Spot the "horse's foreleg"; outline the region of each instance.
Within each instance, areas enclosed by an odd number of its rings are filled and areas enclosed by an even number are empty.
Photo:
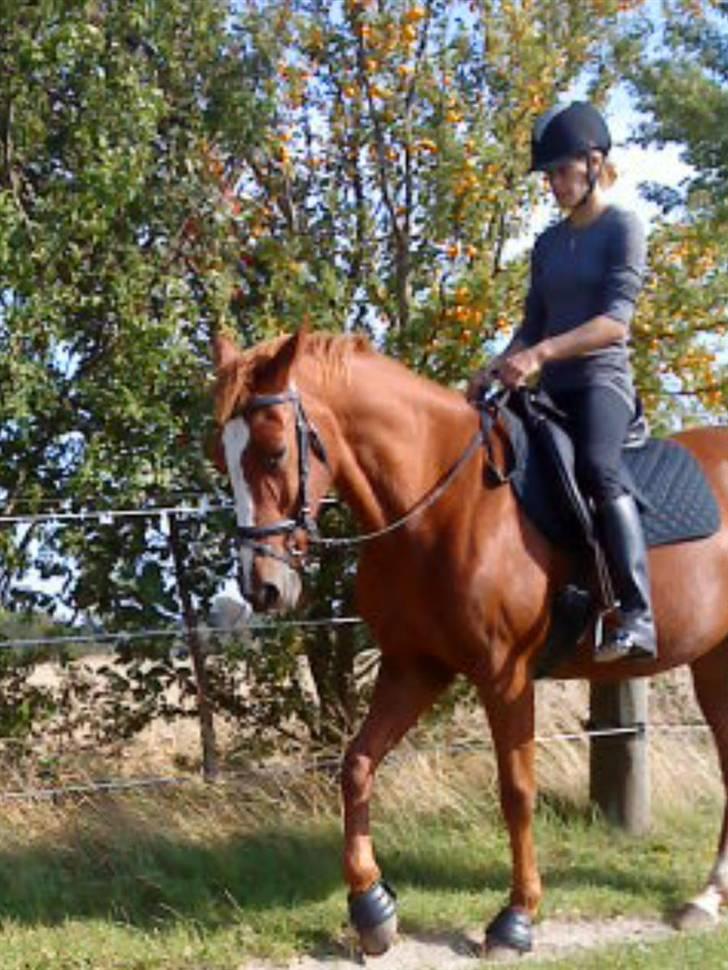
[[[393,895],[387,886],[380,882],[381,873],[376,861],[370,832],[369,809],[376,769],[383,758],[399,741],[425,710],[430,707],[453,678],[450,673],[419,658],[406,663],[384,657],[380,668],[369,711],[359,732],[347,750],[342,769],[342,785],[344,809],[344,874],[350,890],[349,903],[351,919],[359,933],[364,951],[371,954],[384,952],[392,942],[396,928]]]
[[[533,819],[536,791],[534,763],[535,759],[534,726],[534,694],[532,685],[526,678],[514,699],[506,699],[487,689],[480,691],[490,724],[497,757],[501,805],[509,833],[512,856],[512,885],[509,904],[486,929],[486,944],[487,948],[506,947],[523,952],[532,949],[531,921],[538,909],[542,895],[541,879],[537,866],[533,833]]]
[[[722,828],[715,862],[705,887],[702,892],[687,903],[676,916],[676,925],[680,928],[688,928],[715,922],[718,918],[721,905],[728,904],[728,706],[726,702],[728,690],[728,642],[695,661],[692,666],[693,683],[697,700],[712,733],[717,748],[726,795]]]

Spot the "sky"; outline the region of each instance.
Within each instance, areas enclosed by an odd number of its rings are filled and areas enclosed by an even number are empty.
[[[674,188],[692,172],[691,167],[681,160],[681,149],[676,143],[661,147],[643,148],[629,142],[639,122],[639,117],[631,105],[627,92],[618,88],[610,100],[605,111],[614,143],[611,155],[620,176],[609,194],[613,202],[638,211],[645,222],[648,232],[659,211],[657,207],[647,202],[640,196],[639,187],[640,182],[659,182]]]

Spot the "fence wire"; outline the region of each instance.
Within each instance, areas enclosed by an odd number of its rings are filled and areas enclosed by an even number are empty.
[[[217,511],[232,511],[235,505],[229,501],[213,501],[210,496],[203,493],[182,492],[179,496],[198,497],[197,504],[140,506],[139,508],[101,508],[76,511],[64,509],[65,500],[40,500],[40,504],[48,506],[55,504],[59,507],[52,511],[29,513],[0,513],[0,525],[27,525],[68,522],[112,524],[117,519],[148,517],[164,518],[170,515],[189,515],[196,516]],[[321,509],[340,505],[339,499],[334,496],[325,496],[320,503]]]
[[[302,764],[259,768],[245,771],[223,773],[210,782],[205,782],[201,776],[156,776],[91,780],[87,782],[16,790],[0,791],[0,803],[44,801],[60,801],[68,798],[106,794],[122,794],[148,789],[156,789],[210,784],[214,787],[227,786],[263,779],[297,778],[314,773],[322,775],[338,771],[342,757],[315,758]],[[565,743],[582,742],[610,737],[639,736],[676,732],[708,732],[710,727],[704,723],[679,723],[637,724],[633,726],[586,728],[580,731],[535,736],[534,741],[541,746]],[[438,754],[461,754],[493,749],[492,742],[485,739],[477,742],[464,742],[441,746],[424,747],[405,752],[393,752],[387,760],[387,764],[406,764],[420,757]]]
[[[73,645],[87,645],[116,643],[121,644],[135,640],[162,638],[182,639],[190,634],[221,638],[243,634],[248,632],[269,631],[293,627],[313,628],[327,626],[363,625],[363,620],[358,616],[331,617],[267,621],[261,620],[243,621],[244,611],[241,606],[241,624],[230,629],[209,625],[198,625],[193,627],[149,628],[130,631],[69,634],[49,637],[23,638],[0,640],[0,650],[23,649],[37,649],[45,647],[63,648]]]
[[[0,640],[0,650],[18,650],[50,647],[58,649],[71,645],[120,644],[142,639],[160,638],[181,639],[192,633],[214,637],[229,637],[241,633],[267,631],[293,627],[312,627],[363,624],[362,618],[355,616],[267,621],[249,619],[241,605],[241,623],[235,630],[205,624],[190,628],[182,626],[124,631],[79,633],[48,637],[20,638]],[[0,514],[0,525],[17,525],[52,524],[66,522],[112,524],[116,519],[149,517],[158,517],[162,520],[171,515],[198,515],[233,509],[232,502],[214,503],[204,494],[196,505],[161,505],[134,509],[122,508],[64,511],[60,508],[50,512],[36,513]],[[142,790],[198,785],[203,782],[202,776],[147,776],[142,777],[99,779],[63,785],[0,791],[0,803],[62,800],[66,798],[116,793],[121,794]],[[580,731],[535,736],[534,742],[541,745],[582,742],[601,738],[635,736],[674,732],[709,731],[706,723],[662,724],[639,723],[631,726],[609,727],[586,727]],[[341,758],[312,759],[302,765],[264,767],[244,772],[224,773],[214,780],[214,785],[229,785],[261,778],[292,777],[338,770]],[[483,741],[455,743],[447,746],[415,749],[406,753],[393,752],[388,763],[405,763],[423,755],[468,753],[493,748],[492,742]],[[321,503],[325,506],[338,505],[338,499],[326,497]],[[190,497],[197,493],[180,493]]]

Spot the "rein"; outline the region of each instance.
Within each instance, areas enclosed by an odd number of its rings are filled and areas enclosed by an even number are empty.
[[[409,511],[384,527],[354,536],[334,537],[321,537],[311,511],[309,492],[310,453],[314,454],[328,469],[329,465],[326,450],[316,429],[307,417],[297,390],[290,388],[278,394],[256,395],[247,403],[246,410],[256,410],[263,407],[289,403],[294,408],[298,454],[299,490],[296,516],[263,526],[239,526],[237,532],[239,544],[248,548],[258,555],[271,557],[291,566],[303,556],[300,550],[292,548],[283,553],[263,540],[273,536],[290,535],[300,529],[306,533],[310,543],[324,548],[357,546],[393,533],[430,508],[443,496],[463,469],[485,442],[487,447],[487,466],[500,483],[507,480],[498,470],[492,458],[489,433],[497,408],[495,402],[481,402],[482,426],[473,436],[464,450],[439,483],[421,497]]]
[[[447,490],[459,473],[482,445],[481,432],[477,431],[462,453],[439,484],[419,499],[407,513],[382,528],[354,536],[344,537],[327,537],[315,536],[311,538],[312,542],[323,547],[344,546],[353,546],[377,539],[398,530],[419,514],[421,514],[437,502]]]

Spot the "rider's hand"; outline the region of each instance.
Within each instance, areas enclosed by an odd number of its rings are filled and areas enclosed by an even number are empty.
[[[541,368],[541,359],[538,353],[532,348],[527,348],[510,355],[500,363],[498,374],[503,384],[511,390],[525,384],[530,377],[538,373]]]

